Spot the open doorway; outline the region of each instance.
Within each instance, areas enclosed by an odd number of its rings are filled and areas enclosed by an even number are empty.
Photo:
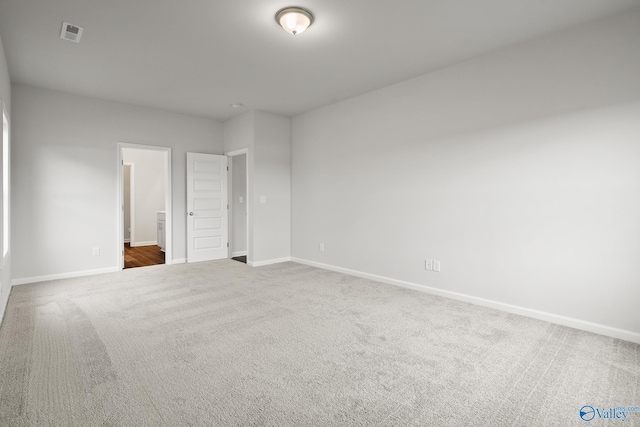
[[[239,150],[239,151],[228,153],[230,174],[230,245],[231,259],[246,263],[248,255],[248,236],[249,232],[248,223],[248,161],[248,154],[246,150]]]
[[[170,148],[120,143],[118,160],[120,168],[119,189],[120,210],[119,219],[119,248],[120,268],[131,268],[171,263],[171,248],[172,244],[171,227],[171,206],[170,165],[171,153]]]

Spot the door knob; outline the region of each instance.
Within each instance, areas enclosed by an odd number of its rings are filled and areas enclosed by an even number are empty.
[[[195,215],[194,212],[189,212],[189,216],[194,216]]]

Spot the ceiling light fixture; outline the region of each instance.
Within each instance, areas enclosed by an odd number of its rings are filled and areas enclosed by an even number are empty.
[[[305,31],[308,27],[312,25],[314,21],[314,17],[310,10],[299,7],[286,7],[281,9],[276,13],[275,18],[276,22],[287,32],[293,35],[299,34]]]

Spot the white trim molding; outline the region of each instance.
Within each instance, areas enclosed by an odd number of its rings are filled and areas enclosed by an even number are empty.
[[[186,258],[180,258],[178,259],[174,259],[172,260],[172,264],[185,264],[186,262]]]
[[[245,256],[247,255],[247,251],[240,251],[236,252],[232,252],[232,257]]]
[[[133,247],[150,246],[157,245],[157,241],[150,241],[146,242],[140,242],[130,243],[130,246]]]
[[[57,274],[40,276],[25,278],[15,279],[11,281],[12,286],[15,286],[27,284],[54,280],[71,278],[88,276],[109,273],[121,271],[118,267],[111,267],[107,268],[72,272]]]
[[[281,258],[275,259],[260,261],[251,261],[247,260],[247,265],[251,266],[252,267],[259,267],[280,263],[287,262],[292,260],[292,258],[290,257],[285,257]]]
[[[524,307],[509,304],[455,292],[440,289],[418,284],[376,275],[308,260],[292,257],[291,261],[306,265],[328,270],[414,290],[460,301],[466,302],[507,312],[574,328],[640,344],[640,333],[608,326]]]
[[[124,167],[128,166],[130,171],[129,182],[129,239],[124,239],[124,242],[127,243],[135,242],[135,174],[135,164],[132,162],[127,162],[123,161],[122,164],[123,167],[122,172],[124,172]],[[124,218],[124,180],[123,183],[123,233],[124,231],[124,224],[126,221]]]

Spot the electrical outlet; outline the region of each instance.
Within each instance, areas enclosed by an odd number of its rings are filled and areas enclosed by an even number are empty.
[[[93,247],[92,254],[94,256],[99,256],[100,254],[100,248],[98,247]]]
[[[433,271],[438,272],[442,271],[441,270],[441,265],[440,261],[434,260],[433,265]]]
[[[433,269],[433,260],[428,259],[426,260],[425,261],[425,270],[432,271]]]
[[[241,196],[239,196],[239,203],[243,203],[243,197]]]
[[[321,243],[319,245],[319,250],[320,252],[324,252],[325,248],[324,249],[324,245],[325,244]]]

